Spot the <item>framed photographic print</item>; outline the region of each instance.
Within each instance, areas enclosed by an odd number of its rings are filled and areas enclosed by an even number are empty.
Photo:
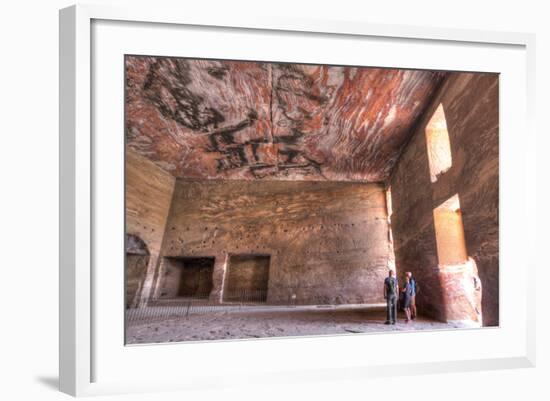
[[[534,296],[527,231],[531,214],[529,175],[534,140],[529,123],[533,105],[533,39],[532,35],[376,25],[361,23],[190,15],[138,9],[116,9],[100,6],[74,6],[60,12],[61,239],[60,286],[60,390],[75,395],[201,388],[241,383],[369,377],[403,373],[413,366],[416,373],[530,366],[534,363],[534,315],[528,305]],[[395,345],[404,341],[410,346],[406,355]],[[527,184],[518,192],[517,182]]]

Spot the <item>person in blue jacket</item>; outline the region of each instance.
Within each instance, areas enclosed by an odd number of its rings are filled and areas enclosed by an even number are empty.
[[[406,323],[409,323],[411,319],[411,305],[412,291],[412,287],[410,279],[408,275],[405,276],[405,281],[402,289],[401,289],[403,297],[402,299],[403,301],[403,305],[402,305],[406,315]]]
[[[412,320],[416,319],[417,315],[416,298],[416,296],[419,290],[419,287],[417,282],[415,278],[413,277],[411,271],[407,272],[406,271],[406,275],[409,279],[411,286],[411,291],[412,293],[410,302],[410,306],[411,318]]]

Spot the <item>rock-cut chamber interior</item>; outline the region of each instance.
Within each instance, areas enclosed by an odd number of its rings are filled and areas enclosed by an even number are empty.
[[[126,289],[127,307],[141,307],[168,300],[201,299],[212,304],[248,303],[274,305],[336,305],[383,304],[382,284],[392,268],[400,281],[410,270],[421,286],[416,300],[419,313],[440,321],[490,326],[499,324],[498,241],[498,74],[461,73],[243,62],[231,62],[127,56],[127,83],[126,212],[127,233],[143,242],[142,250],[127,250]],[[150,116],[146,124],[140,115]]]

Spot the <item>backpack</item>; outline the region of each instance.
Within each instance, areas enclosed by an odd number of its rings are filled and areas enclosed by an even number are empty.
[[[414,282],[415,291],[415,295],[419,293],[420,287],[417,280],[415,279],[417,278],[413,278]]]

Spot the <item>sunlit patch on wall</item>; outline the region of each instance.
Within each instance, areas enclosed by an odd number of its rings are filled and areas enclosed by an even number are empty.
[[[439,206],[434,209],[434,219],[438,257],[439,265],[452,265],[466,262],[468,258],[465,240],[460,204],[459,195],[455,194]]]
[[[433,183],[437,181],[440,175],[441,175],[450,169],[452,165],[452,159],[450,143],[443,105],[441,103],[432,116],[425,130],[429,162],[431,183]]]

